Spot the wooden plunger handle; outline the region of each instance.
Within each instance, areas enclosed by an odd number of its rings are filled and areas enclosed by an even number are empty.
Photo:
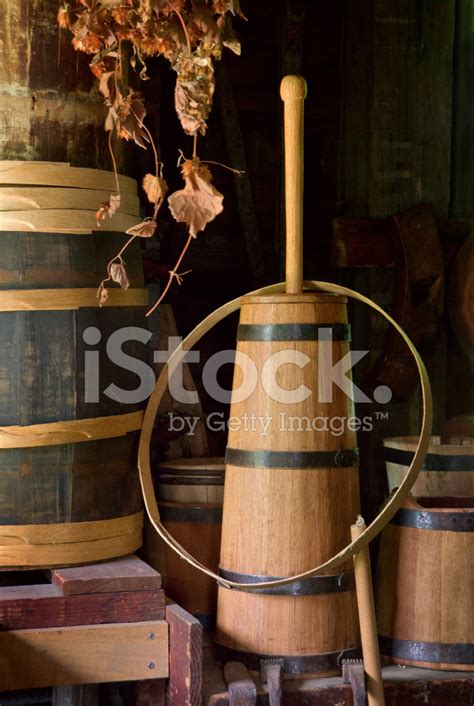
[[[307,94],[307,86],[303,77],[290,75],[283,78],[280,88],[280,94],[284,104],[285,166],[286,237],[286,293],[301,293],[303,289],[303,184],[304,162],[303,156],[304,138],[304,106],[303,102]]]
[[[366,545],[353,557],[360,628],[362,649],[367,688],[368,706],[385,706],[384,689],[382,677],[373,594],[369,552]],[[356,524],[351,526],[351,541],[356,541],[367,528],[363,520],[360,517]]]

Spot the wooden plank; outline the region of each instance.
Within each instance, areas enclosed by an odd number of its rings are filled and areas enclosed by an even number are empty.
[[[119,623],[142,622],[148,620],[164,620],[165,599],[163,590],[114,592],[64,596],[58,586],[48,585],[4,587],[0,588],[0,629],[9,630]]]
[[[451,112],[452,90],[452,68],[455,0],[432,4],[391,0],[373,0],[374,37],[372,51],[370,130],[369,214],[375,216],[384,216],[424,201],[432,204],[438,216],[448,216],[450,194]],[[358,140],[358,134],[353,133],[353,138]]]
[[[55,569],[51,575],[53,584],[61,589],[62,594],[67,596],[80,594],[97,593],[109,593],[113,591],[158,591],[161,587],[161,578],[160,574],[136,556],[132,555],[101,564],[79,567]]]
[[[474,120],[474,105],[472,99],[472,87],[474,80],[474,38],[472,30],[474,19],[474,8],[471,0],[458,0],[456,4],[456,24],[454,54],[453,127],[452,165],[451,180],[452,193],[450,215],[462,218],[474,216],[474,205],[472,197],[472,185],[474,177],[474,140],[472,132],[472,127]]]
[[[169,667],[168,706],[200,706],[202,702],[202,629],[200,622],[176,604],[171,604],[166,607],[166,619],[169,625],[169,644],[170,648]]]
[[[98,693],[98,687],[95,685],[82,685],[80,686],[61,686],[53,688],[52,699],[52,706],[99,706]]]
[[[166,681],[162,679],[155,680],[149,680],[136,682],[135,688],[136,692],[136,702],[134,706],[166,706]]]
[[[140,219],[134,216],[121,212],[116,213],[112,218],[107,217],[98,225],[96,217],[96,210],[62,209],[35,209],[37,210],[0,211],[0,231],[8,231],[25,232],[34,231],[54,233],[66,233],[89,234],[95,231],[125,231],[138,223]]]
[[[229,702],[229,706],[256,706],[257,700],[257,690],[256,685],[250,674],[244,665],[238,662],[228,662],[224,668],[224,673],[225,679],[228,685]]]
[[[165,621],[148,621],[139,623],[63,628],[50,628],[35,630],[19,630],[0,633],[0,682],[4,690],[8,691],[20,688],[31,688],[72,684],[85,684],[112,681],[126,681],[153,678],[164,678],[168,676],[168,627]]]

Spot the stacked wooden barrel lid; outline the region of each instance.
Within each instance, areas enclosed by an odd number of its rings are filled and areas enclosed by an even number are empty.
[[[224,458],[193,458],[165,462],[161,464],[154,478],[154,483],[159,500],[159,512],[164,525],[168,530],[187,551],[212,570],[217,571],[219,563],[225,466]],[[217,586],[213,580],[181,560],[175,552],[163,544],[155,532],[149,537],[148,548],[151,562],[160,570],[167,593],[187,610],[194,614],[206,628],[211,628],[215,622],[217,598]]]
[[[119,341],[110,337],[126,327],[143,327],[147,293],[144,287],[139,243],[133,243],[126,256],[131,287],[127,292],[112,284],[107,304],[100,309],[96,291],[109,261],[127,240],[124,230],[140,220],[136,182],[120,175],[121,211],[98,227],[95,214],[102,201],[108,201],[117,184],[112,173],[89,169],[79,169],[60,163],[2,161],[0,165],[0,239],[2,250],[0,281],[0,568],[63,565],[96,561],[132,552],[140,546],[142,519],[140,491],[136,466],[136,437],[142,421],[141,405],[122,400],[118,388],[131,391],[137,387],[137,375],[125,355],[146,359],[145,346],[132,341]]]
[[[457,438],[455,443],[441,443],[440,437],[433,437],[422,470],[413,488],[411,497],[383,531],[380,550],[377,584],[377,616],[381,653],[391,661],[400,664],[451,670],[474,670],[474,619],[472,609],[472,592],[474,583],[474,447],[467,439]],[[384,440],[386,466],[390,490],[400,485],[405,476],[417,444],[417,437],[398,437]]]

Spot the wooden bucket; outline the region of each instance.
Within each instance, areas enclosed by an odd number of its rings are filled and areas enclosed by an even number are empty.
[[[383,531],[380,552],[377,582],[377,617],[381,654],[393,663],[448,670],[474,670],[474,620],[472,608],[472,594],[474,582],[474,498],[411,498]]]
[[[138,404],[124,404],[103,393],[110,384],[133,391],[137,386],[137,375],[111,360],[105,349],[110,335],[125,326],[145,326],[144,309],[148,297],[143,285],[140,246],[134,243],[127,253],[127,268],[133,286],[126,292],[118,288],[111,289],[108,304],[99,309],[96,291],[111,256],[124,244],[124,234],[116,232],[45,232],[23,228],[9,229],[9,219],[0,208],[2,259],[0,278],[0,568],[52,566],[93,562],[133,552],[141,545],[142,505],[136,462],[137,435],[143,417]],[[123,352],[145,360],[145,346],[127,340]],[[73,185],[75,173],[93,172],[58,165],[55,174],[67,175]],[[1,176],[10,193],[15,186],[9,184],[6,167]],[[28,174],[41,173],[38,163]],[[91,397],[86,400],[86,389],[90,386]]]
[[[433,437],[421,471],[412,489],[412,494],[416,497],[465,496],[474,496],[474,446],[461,444],[441,444],[438,435]],[[384,450],[389,488],[390,492],[400,485],[405,477],[418,442],[418,436],[390,438],[384,440]]]
[[[199,459],[182,459],[161,464],[154,482],[158,494],[160,515],[166,529],[194,556],[213,571],[218,569],[220,548],[225,465],[223,458],[203,458]],[[163,546],[158,536],[154,534],[150,537],[152,557],[157,557],[165,588],[168,595],[199,619],[205,628],[209,629],[215,626],[217,587],[214,581],[185,562],[167,546]]]
[[[346,298],[316,293],[243,297],[239,329],[227,452],[220,575],[231,580],[248,584],[299,574],[327,560],[350,542],[350,527],[360,511],[355,427],[347,422],[353,415],[353,403],[339,387],[333,385],[331,402],[319,402],[318,372],[330,356],[333,364],[349,352],[350,330],[346,319]],[[358,625],[352,562],[342,565],[337,575],[320,576],[283,587],[250,591],[218,588],[217,640],[223,660],[235,659],[245,662],[250,669],[259,670],[261,658],[282,657],[287,676],[337,674],[342,658],[354,656],[358,643]],[[289,405],[284,391],[305,387],[312,393]],[[241,383],[255,378],[255,390],[248,396],[241,395]],[[275,376],[272,383],[270,366],[273,360]]]

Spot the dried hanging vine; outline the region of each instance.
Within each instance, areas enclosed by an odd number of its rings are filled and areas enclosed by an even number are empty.
[[[108,299],[107,283],[112,280],[125,289],[130,287],[123,254],[136,237],[152,237],[157,229],[157,215],[164,201],[167,189],[153,138],[145,124],[146,110],[142,95],[126,84],[124,66],[124,44],[129,43],[132,53],[130,63],[144,81],[147,77],[146,58],[160,55],[169,61],[176,74],[175,107],[184,132],[194,138],[193,156],[181,165],[184,188],[170,195],[167,201],[174,219],[188,225],[189,237],[161,297],[148,313],[156,308],[168,291],[173,279],[181,280],[178,269],[191,242],[223,208],[223,197],[211,183],[212,176],[208,167],[199,160],[196,149],[197,136],[206,134],[208,116],[212,107],[215,83],[213,62],[220,59],[225,46],[240,55],[240,45],[233,32],[231,16],[244,17],[238,0],[79,0],[79,6],[72,8],[66,3],[59,8],[58,21],[60,27],[72,31],[74,49],[93,55],[89,66],[96,77],[108,111],[105,128],[109,133],[109,148],[116,177],[116,191],[110,195],[109,201],[100,204],[96,217],[99,224],[106,218],[111,218],[120,209],[120,188],[113,147],[114,138],[132,140],[141,148],[153,150],[156,173],[145,175],[142,186],[153,207],[153,216],[128,229],[129,240],[107,265],[107,276],[99,286],[98,295],[101,305]]]

